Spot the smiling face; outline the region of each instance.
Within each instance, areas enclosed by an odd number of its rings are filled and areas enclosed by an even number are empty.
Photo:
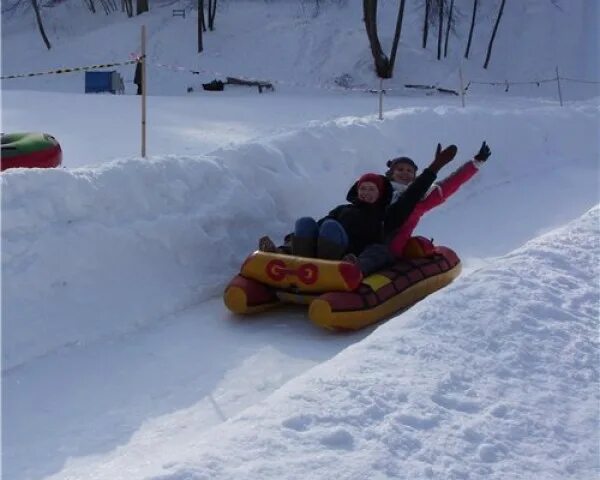
[[[391,175],[393,181],[406,185],[414,181],[416,175],[416,171],[414,167],[409,164],[405,163],[399,163],[393,167]]]
[[[359,184],[358,189],[358,199],[366,203],[372,204],[376,202],[379,197],[379,192],[377,187],[374,182],[364,181]]]

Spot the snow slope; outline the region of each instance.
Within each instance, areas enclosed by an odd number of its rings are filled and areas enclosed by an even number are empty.
[[[54,48],[47,52],[36,28],[33,15],[30,11],[26,17],[5,14],[2,19],[3,34],[2,61],[3,75],[126,61],[140,49],[140,25],[145,24],[148,30],[149,93],[156,95],[184,95],[188,86],[199,89],[202,82],[233,76],[270,80],[280,89],[300,89],[314,93],[337,87],[334,80],[348,75],[350,86],[374,88],[378,85],[362,19],[362,3],[358,1],[322,1],[318,14],[312,1],[292,0],[269,2],[258,0],[221,0],[214,31],[204,34],[204,52],[198,56],[195,11],[189,9],[185,19],[172,16],[171,11],[183,5],[157,1],[150,13],[129,19],[121,13],[91,15],[80,2],[64,2],[52,8],[43,9],[44,22]],[[489,68],[483,69],[486,51],[500,2],[480,2],[469,60],[464,58],[471,17],[472,1],[456,0],[448,56],[437,62],[437,28],[431,27],[427,49],[421,49],[423,14],[422,2],[407,1],[394,79],[386,83],[386,88],[399,89],[405,84],[437,85],[457,90],[459,86],[458,66],[463,63],[465,81],[503,82],[531,82],[555,77],[558,66],[562,77],[600,81],[598,29],[600,11],[597,2],[590,0],[529,0],[525,2],[507,2],[496,38]],[[4,80],[1,88],[83,92],[84,73]],[[397,1],[381,0],[378,7],[379,35],[384,50],[389,53],[394,33]],[[574,100],[600,95],[600,84],[565,82],[562,86],[564,98]],[[552,83],[511,86],[509,94],[557,98],[557,84]],[[134,92],[133,66],[115,67],[125,78],[128,92]],[[504,87],[472,84],[469,92],[503,94]]]
[[[595,100],[562,108],[541,102],[515,102],[512,106],[488,97],[486,107],[424,106],[387,111],[383,122],[371,117],[346,117],[223,148],[204,156],[159,156],[145,161],[134,157],[90,168],[7,172],[2,175],[3,371],[4,469],[11,478],[137,478],[151,478],[170,470],[173,478],[228,478],[230,474],[218,460],[213,472],[203,477],[186,457],[207,429],[231,419],[296,377],[365,338],[374,329],[339,337],[311,327],[302,311],[273,313],[254,320],[235,320],[224,309],[218,296],[260,234],[283,235],[298,214],[323,215],[329,206],[340,202],[352,178],[367,170],[381,171],[386,157],[409,153],[422,165],[431,157],[435,142],[456,142],[460,149],[456,163],[468,159],[484,137],[494,150],[488,165],[449,202],[425,219],[418,231],[458,250],[467,267],[459,282],[471,282],[469,273],[490,263],[500,269],[502,261],[489,258],[510,252],[528,239],[561,224],[598,203],[598,144],[590,141],[598,125],[598,104]],[[482,443],[480,458],[507,457],[502,469],[520,468],[509,443],[494,438]],[[427,314],[441,324],[440,334],[465,312],[464,304],[456,299],[455,310],[435,308]],[[452,453],[454,460],[429,461],[431,471],[470,471],[471,466]],[[544,461],[546,448],[540,447],[531,460],[550,476],[568,467]],[[566,429],[589,450],[593,439],[575,420],[567,420]],[[586,275],[582,281],[588,285],[586,315],[592,316],[598,288]],[[577,479],[596,465],[584,453],[580,463],[570,467]],[[486,279],[485,288],[500,294],[512,283]],[[343,432],[323,441],[328,445],[346,444],[349,436]],[[380,360],[359,354],[362,367],[375,369]],[[471,411],[474,424],[488,418],[487,408]],[[346,478],[360,478],[363,467],[349,466]],[[539,398],[548,394],[545,384],[530,387]],[[406,377],[421,378],[421,370],[404,370]],[[404,326],[406,314],[385,324]],[[577,397],[572,403],[592,412]],[[522,443],[535,441],[522,432]],[[547,409],[538,402],[530,411]],[[498,475],[495,466],[482,468]],[[404,353],[394,361],[404,365]],[[527,408],[514,399],[516,409]],[[494,315],[504,320],[504,309]]]
[[[576,221],[532,241],[464,278],[376,330],[366,339],[283,386],[271,396],[228,421],[201,434],[192,431],[202,427],[193,410],[145,424],[126,446],[101,456],[69,462],[63,472],[48,478],[191,480],[255,478],[268,479],[338,478],[343,480],[370,478],[489,479],[530,478],[593,480],[598,475],[599,441],[597,422],[599,363],[597,334],[600,254],[599,207],[595,207]]]
[[[504,87],[470,86],[465,110],[458,99],[393,89],[384,100],[384,121],[375,119],[376,100],[371,94],[336,87],[333,79],[347,73],[355,86],[375,86],[358,2],[325,2],[318,17],[308,1],[221,1],[217,30],[205,36],[207,51],[199,58],[194,51],[194,18],[171,18],[169,3],[135,19],[87,14],[79,2],[65,2],[43,12],[54,49],[46,53],[30,17],[2,17],[2,74],[129,59],[139,48],[139,24],[149,26],[150,94],[148,103],[149,159],[139,159],[139,97],[82,94],[82,73],[2,81],[2,131],[41,130],[56,134],[64,149],[66,169],[15,171],[2,173],[2,470],[5,478],[190,480],[240,478],[506,478],[595,479],[598,475],[598,376],[600,145],[600,103],[596,84],[563,83],[566,107],[558,107],[555,85]],[[386,159],[403,153],[425,167],[438,143],[459,145],[455,166],[471,157],[485,138],[494,152],[484,169],[448,202],[424,218],[417,232],[456,249],[465,265],[457,282],[387,323],[349,335],[335,335],[310,325],[303,310],[284,310],[249,319],[234,318],[222,306],[221,291],[261,235],[283,236],[299,214],[321,215],[343,200],[350,182],[367,170],[382,171]],[[489,71],[480,69],[497,2],[485,4],[472,58],[464,64],[467,79],[524,80],[552,75],[558,63],[561,74],[598,79],[598,3],[590,0],[508,2]],[[409,81],[455,87],[468,16],[463,17],[448,60],[435,62],[435,42],[424,52],[419,47],[421,11],[409,2],[394,86]],[[259,96],[253,89],[229,88],[221,94],[184,91],[216,76],[233,75],[273,79],[277,91]],[[396,2],[381,0],[380,14],[395,19]],[[393,24],[382,23],[382,41],[389,46]],[[457,7],[468,13],[472,1],[456,1]],[[120,70],[130,82],[133,67]],[[203,70],[194,76],[179,67]]]
[[[73,342],[86,342],[155,322],[169,314],[218,294],[262,234],[284,235],[299,214],[324,215],[329,207],[342,202],[351,179],[368,170],[383,171],[385,159],[397,154],[411,154],[422,163],[431,158],[436,142],[459,144],[461,158],[466,161],[486,138],[495,155],[483,174],[454,199],[448,212],[430,217],[443,220],[444,229],[425,220],[423,230],[433,232],[438,243],[448,243],[467,256],[488,257],[508,251],[540,231],[562,223],[595,203],[598,191],[597,164],[599,146],[586,140],[595,134],[598,105],[584,104],[567,108],[545,107],[529,110],[442,107],[392,111],[384,122],[372,118],[347,118],[216,151],[211,156],[166,156],[145,160],[131,159],[80,170],[15,171],[3,175],[3,275],[11,280],[4,285],[4,325],[3,368],[9,368]],[[431,140],[422,138],[426,131],[440,132]],[[469,233],[455,227],[464,224]]]

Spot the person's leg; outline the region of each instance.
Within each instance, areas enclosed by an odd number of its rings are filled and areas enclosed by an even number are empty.
[[[372,244],[367,246],[359,256],[354,255],[345,257],[342,260],[356,264],[360,269],[365,277],[374,273],[392,264],[395,260],[386,244]]]
[[[358,257],[358,266],[365,277],[382,269],[391,265],[395,260],[388,247],[388,246],[381,243],[374,243],[366,247]]]
[[[349,242],[348,236],[344,228],[338,221],[331,219],[326,219],[321,225],[318,232],[317,251],[318,258],[337,260],[341,259],[347,251]]]
[[[297,220],[295,224],[294,234],[291,240],[292,254],[304,257],[315,257],[317,244],[318,226],[316,221],[311,217],[302,217]]]

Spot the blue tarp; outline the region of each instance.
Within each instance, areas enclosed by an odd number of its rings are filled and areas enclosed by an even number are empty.
[[[116,78],[120,77],[117,71],[89,71],[85,73],[85,93],[91,93],[104,92],[117,93],[119,83]]]

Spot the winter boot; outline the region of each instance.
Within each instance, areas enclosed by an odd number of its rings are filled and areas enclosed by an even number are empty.
[[[258,248],[259,251],[268,252],[277,252],[277,248],[273,241],[268,236],[264,236],[259,239]]]

